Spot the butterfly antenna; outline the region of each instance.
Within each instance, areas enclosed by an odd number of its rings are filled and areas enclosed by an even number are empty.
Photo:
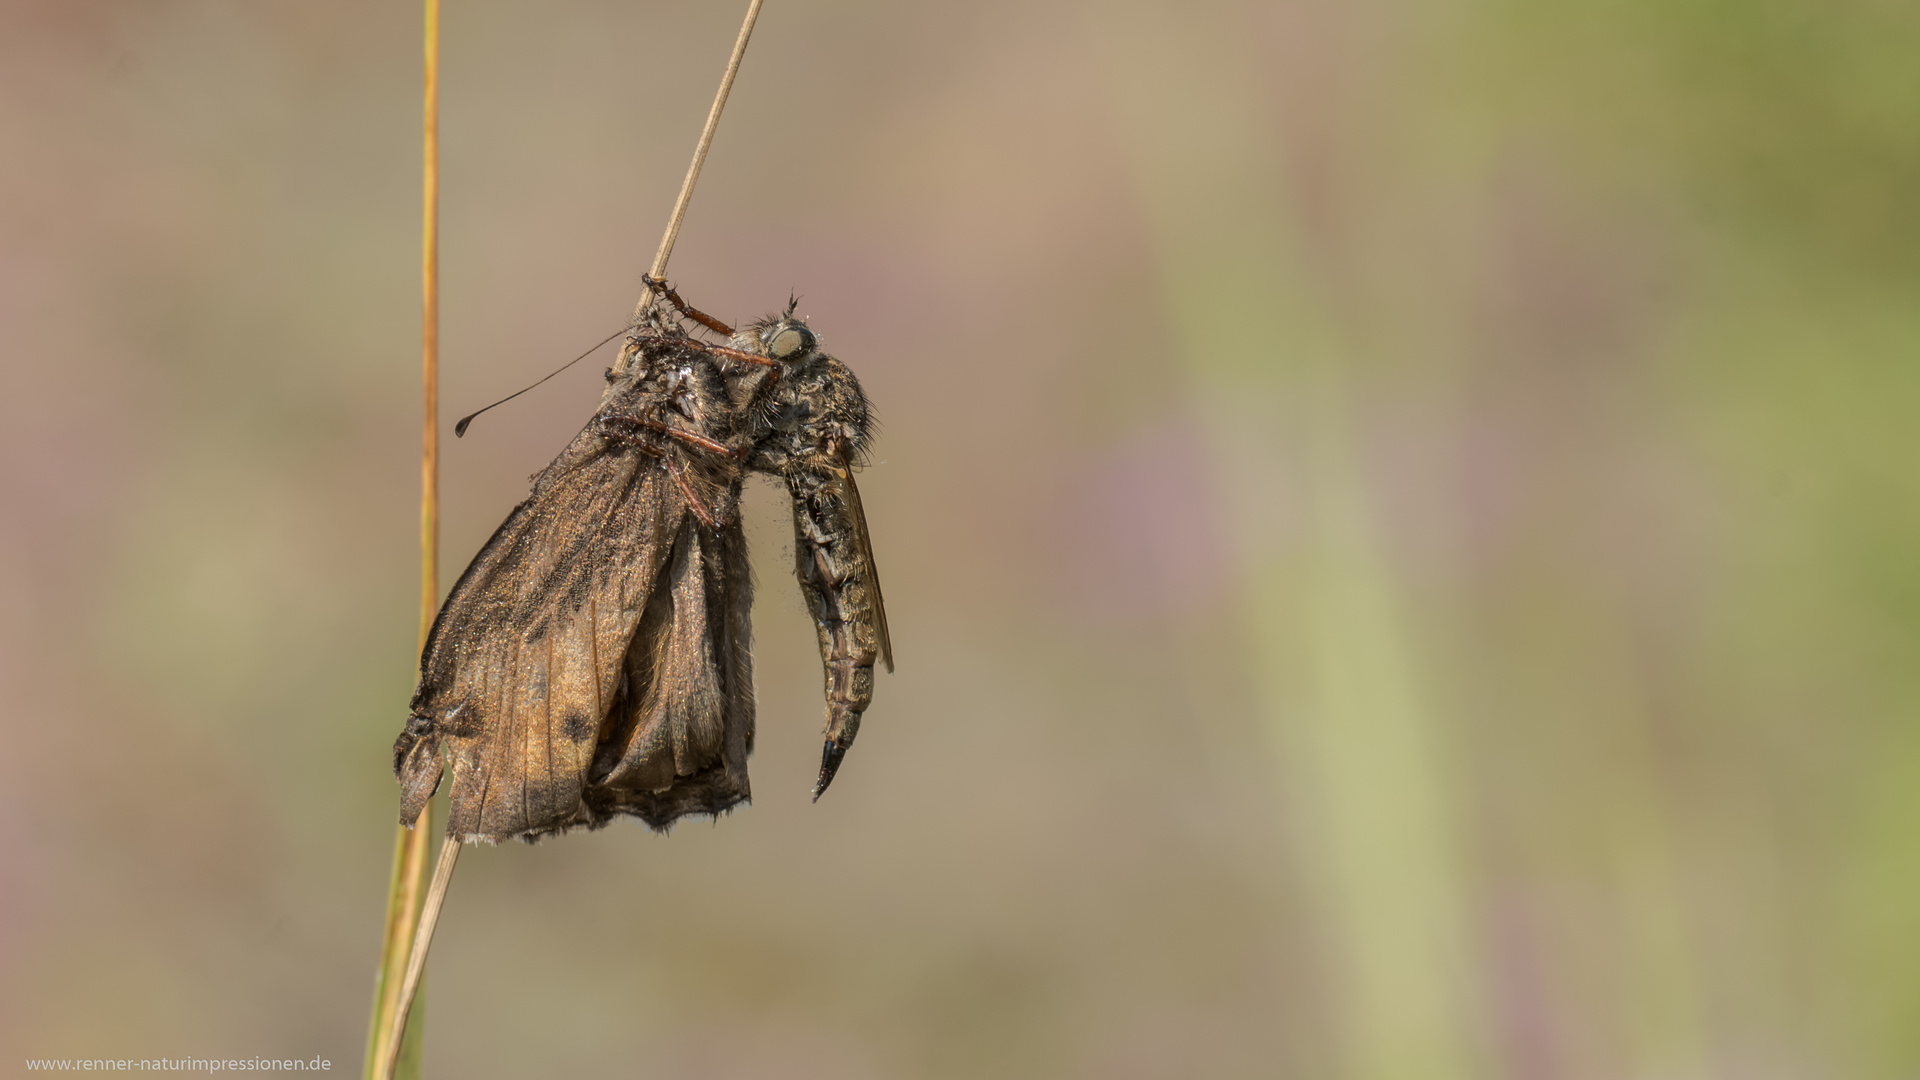
[[[626,332],[626,328],[622,328],[577,357],[536,382],[516,392],[458,420],[454,428],[456,437],[463,437],[465,431],[472,420],[482,413],[507,402],[533,389],[571,367],[592,354],[617,337]]]

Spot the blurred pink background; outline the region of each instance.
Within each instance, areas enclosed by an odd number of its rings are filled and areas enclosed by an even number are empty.
[[[772,0],[762,17],[670,270],[689,300],[730,320],[800,298],[827,347],[858,370],[884,424],[864,488],[899,657],[830,796],[808,805],[822,711],[816,649],[788,569],[788,524],[775,487],[751,488],[761,728],[752,808],[660,838],[636,824],[464,858],[432,954],[426,1071],[435,1077],[1902,1078],[1920,1074],[1920,500],[1920,304],[1920,15],[1889,2],[1412,2],[912,4]],[[417,559],[419,11],[411,4],[9,1],[0,24],[0,1051],[24,1057],[319,1056],[360,1069],[397,799],[386,758],[413,680]],[[535,379],[622,324],[633,304],[742,12],[735,4],[446,1],[442,19],[444,421]],[[604,358],[584,363],[445,443],[443,556],[449,582],[597,401]]]

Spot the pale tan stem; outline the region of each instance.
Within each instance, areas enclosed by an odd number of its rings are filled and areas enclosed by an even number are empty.
[[[442,841],[432,880],[412,943],[408,964],[400,990],[396,1018],[389,1044],[383,1056],[381,1070],[377,1075],[378,1080],[391,1080],[402,1050],[408,1016],[424,971],[432,939],[448,886],[462,845],[457,838],[449,834]]]
[[[763,0],[751,0],[747,13],[669,221],[649,273],[650,278],[659,279],[663,277],[695,185],[710,147],[718,122],[739,69]],[[654,295],[654,289],[646,287],[635,309],[635,320],[642,318]]]

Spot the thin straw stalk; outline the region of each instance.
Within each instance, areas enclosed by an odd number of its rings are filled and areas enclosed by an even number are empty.
[[[421,581],[418,638],[421,649],[434,617],[438,593],[439,488],[438,403],[438,94],[439,0],[424,0],[423,67],[422,362],[423,405],[421,472]],[[432,814],[430,807],[414,830],[396,825],[394,853],[374,1003],[363,1075],[370,1079],[380,1074],[411,1080],[419,1076],[425,1010],[408,1010],[403,1003],[404,972],[423,911]],[[405,1061],[386,1061],[385,1049],[396,1042],[396,1027],[401,1016],[410,1016],[407,1029],[413,1037],[397,1041],[409,1049]]]

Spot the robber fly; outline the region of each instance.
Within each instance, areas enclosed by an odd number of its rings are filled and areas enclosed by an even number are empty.
[[[530,496],[513,510],[454,585],[430,630],[408,719],[394,747],[394,769],[402,787],[401,821],[412,827],[447,770],[451,772],[449,836],[461,841],[536,838],[633,814],[658,830],[689,814],[717,815],[750,797],[747,763],[754,736],[749,563],[739,512],[744,479],[752,471],[781,477],[792,500],[797,581],[816,625],[825,673],[826,735],[814,799],[830,785],[872,697],[875,659],[893,668],[882,596],[853,470],[863,461],[871,427],[869,405],[852,371],[824,352],[791,303],[783,313],[736,330],[688,306],[662,282],[648,280],[659,296],[628,332],[597,412],[552,463],[534,477]],[[699,326],[728,336],[724,347],[698,339]]]

